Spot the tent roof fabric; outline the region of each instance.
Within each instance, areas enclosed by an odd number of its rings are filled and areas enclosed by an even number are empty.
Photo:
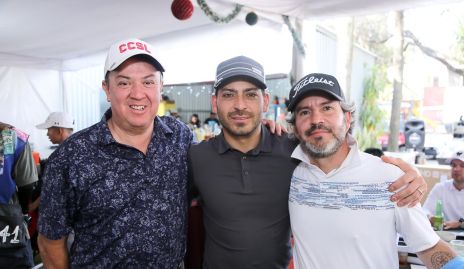
[[[111,0],[82,0],[78,1],[64,0],[45,0],[41,1],[29,0],[4,0],[0,4],[0,65],[60,69],[63,61],[103,52],[114,42],[131,37],[156,40],[156,37],[201,27],[213,23],[202,11],[195,0],[191,0],[195,6],[193,15],[190,19],[183,21],[177,20],[171,13],[170,5],[172,1],[162,0],[139,0],[133,1]],[[243,13],[252,10],[265,17],[278,19],[282,14],[305,19],[312,19],[324,17],[366,14],[391,10],[409,8],[433,4],[456,2],[451,0],[394,0],[384,1],[362,0],[206,0],[207,4],[219,14],[225,15],[232,11],[235,3],[245,5]]]

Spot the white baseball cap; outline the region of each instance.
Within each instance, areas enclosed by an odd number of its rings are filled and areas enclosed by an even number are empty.
[[[460,151],[455,152],[452,157],[451,156],[450,162],[454,160],[459,160],[463,162],[464,162],[464,150],[460,150]]]
[[[72,128],[74,128],[74,120],[71,116],[71,115],[65,112],[52,112],[47,118],[45,122],[35,126],[39,129],[47,129],[51,127]]]
[[[111,46],[108,52],[107,57],[105,63],[104,72],[104,76],[106,76],[107,72],[112,71],[122,64],[125,61],[131,57],[137,55],[147,55],[147,58],[153,65],[158,71],[163,72],[165,71],[163,67],[153,55],[154,50],[152,46],[148,43],[144,41],[138,39],[132,38],[133,39],[128,39],[117,42]]]

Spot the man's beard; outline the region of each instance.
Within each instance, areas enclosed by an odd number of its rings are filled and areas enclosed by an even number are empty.
[[[223,115],[219,110],[217,114],[223,130],[233,137],[250,137],[261,125],[261,117],[254,118],[254,114],[250,112],[244,111],[236,111]],[[233,124],[227,117],[232,117],[237,115],[245,115],[251,118],[251,125],[246,127],[246,124],[235,126]]]
[[[327,127],[322,124],[317,124],[312,125],[310,129],[306,130],[304,133],[305,136],[309,136],[312,133],[317,130],[325,130],[329,132],[333,135],[333,139],[329,141],[326,145],[320,144],[322,145],[312,144],[303,140],[300,141],[300,144],[303,151],[305,153],[311,157],[317,159],[326,158],[336,153],[341,146],[347,134],[345,121],[344,119],[342,125],[334,131],[330,128]],[[322,138],[318,138],[322,143]]]

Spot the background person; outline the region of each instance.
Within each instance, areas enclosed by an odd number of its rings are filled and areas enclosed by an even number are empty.
[[[367,148],[363,151],[374,156],[380,157],[379,158],[384,155],[384,152],[379,148],[374,148],[370,147],[372,148]]]
[[[382,268],[389,269],[398,267],[397,233],[402,234],[410,250],[416,253],[428,268],[440,268],[452,260],[456,267],[448,266],[444,268],[463,268],[458,266],[464,266],[464,259],[459,259],[449,246],[436,235],[429,224],[419,205],[412,207],[399,207],[389,200],[388,185],[403,173],[397,167],[383,162],[376,157],[360,151],[351,132],[355,119],[354,112],[355,108],[354,104],[347,103],[336,78],[326,74],[314,73],[303,77],[292,89],[289,95],[290,103],[288,108],[292,113],[290,123],[292,134],[301,142],[292,154],[292,158],[301,161],[293,173],[289,196],[289,208],[292,231],[295,240],[294,251],[294,264],[296,269],[316,268],[321,269],[344,268]]]
[[[205,119],[204,124],[208,125],[213,124],[217,124],[217,126],[220,126],[220,124],[216,113],[211,111],[209,117]]]
[[[31,193],[37,180],[37,172],[28,140],[28,135],[10,125],[0,122],[0,230],[1,234],[0,247],[0,268],[30,268],[34,266],[30,241],[24,216],[28,211],[28,204]]]
[[[44,123],[36,125],[37,129],[47,129],[47,135],[52,143],[53,144],[61,144],[65,140],[72,134],[75,127],[75,122],[71,115],[65,112],[52,112],[47,118]]]
[[[200,128],[201,128],[201,122],[199,118],[198,114],[195,113],[191,115],[188,125],[191,129]]]
[[[436,184],[430,192],[424,204],[424,210],[432,223],[433,217],[435,213],[435,207],[438,199],[442,201],[444,218],[443,229],[455,229],[460,228],[464,229],[464,150],[455,152],[450,161],[451,169],[451,176],[452,180],[448,180]]]
[[[51,155],[44,177],[39,220],[39,245],[45,268],[103,268],[159,268],[176,269],[181,265],[185,252],[187,199],[186,195],[187,175],[187,150],[192,140],[192,134],[186,125],[172,117],[157,117],[163,83],[162,78],[164,69],[154,56],[154,48],[149,44],[139,39],[129,39],[115,43],[110,47],[104,69],[105,79],[101,82],[107,98],[111,105],[100,122],[73,135]],[[74,242],[68,254],[65,240],[72,229],[75,234]]]
[[[75,121],[70,114],[63,112],[52,112],[43,123],[36,125],[37,129],[47,129],[47,135],[52,144],[61,144],[70,136],[71,136],[75,127]],[[39,214],[38,210],[40,202],[40,196],[42,185],[42,179],[48,159],[40,160],[39,180],[31,196],[31,201],[29,205],[29,213],[31,217],[31,221],[29,227],[32,248],[35,254],[39,252],[37,242],[38,232],[36,228]],[[72,243],[72,237],[67,240]]]

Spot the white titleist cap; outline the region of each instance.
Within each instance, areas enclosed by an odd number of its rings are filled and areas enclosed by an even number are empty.
[[[146,55],[147,58],[153,65],[158,71],[162,72],[166,71],[154,56],[153,53],[154,51],[152,46],[148,43],[144,41],[137,39],[128,39],[126,40],[120,41],[112,45],[109,50],[107,56],[105,63],[104,72],[104,76],[106,76],[107,72],[115,70],[119,66],[125,61],[131,57],[137,55]]]
[[[45,122],[35,126],[39,129],[47,129],[51,127],[71,128],[72,130],[74,127],[74,119],[68,113],[64,112],[52,112],[47,118]]]

